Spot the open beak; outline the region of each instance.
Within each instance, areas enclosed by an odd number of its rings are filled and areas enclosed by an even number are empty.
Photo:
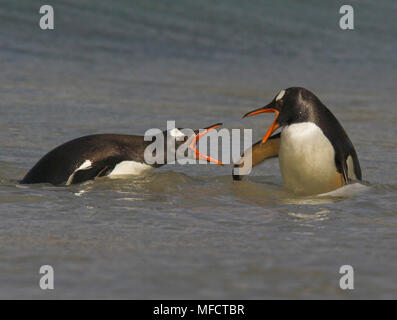
[[[202,136],[206,134],[210,131],[222,125],[222,123],[218,123],[216,124],[206,128],[204,128],[205,130],[195,136],[195,138],[194,138],[189,146],[190,149],[195,152],[196,158],[198,160],[201,158],[206,160],[223,166],[223,163],[220,161],[212,158],[208,156],[201,153],[196,147],[198,141]]]
[[[270,103],[270,104],[260,108],[254,110],[247,113],[243,116],[243,118],[252,116],[257,114],[264,113],[268,113],[272,112],[276,113],[276,116],[273,122],[268,130],[262,140],[262,143],[265,143],[267,140],[280,126],[277,122],[278,117],[279,115],[279,111],[271,107],[273,103]]]

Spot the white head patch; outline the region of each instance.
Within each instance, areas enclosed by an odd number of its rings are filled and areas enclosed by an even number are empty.
[[[182,137],[186,136],[178,129],[176,128],[172,128],[174,129],[170,130],[170,135],[173,137]]]
[[[281,99],[282,99],[283,95],[284,97],[285,91],[286,90],[281,90],[278,95],[277,94],[276,101],[277,101]]]

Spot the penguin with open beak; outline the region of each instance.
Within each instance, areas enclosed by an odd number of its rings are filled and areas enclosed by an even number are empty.
[[[252,157],[252,167],[270,157],[278,156],[283,180],[286,188],[298,194],[318,194],[328,192],[336,189],[355,180],[362,180],[361,171],[358,157],[351,141],[340,123],[327,107],[309,90],[299,87],[293,87],[280,91],[268,105],[249,112],[242,117],[248,117],[262,113],[275,113],[276,117],[263,138],[251,147],[249,152]],[[234,180],[240,180],[243,176],[234,174]],[[282,133],[272,135],[279,127]],[[242,158],[246,157],[247,153]]]
[[[164,149],[160,156],[164,161],[160,163],[147,163],[145,157],[145,150],[152,142],[145,139],[146,136],[114,134],[98,134],[81,137],[67,142],[57,147],[46,154],[34,165],[20,182],[24,184],[43,183],[50,183],[56,185],[63,184],[67,185],[80,183],[100,177],[109,176],[139,175],[168,163],[167,158],[169,153],[174,158],[185,157],[189,155],[187,148],[181,148],[186,151],[180,154],[178,149],[187,143],[195,159],[202,159],[219,164],[223,163],[202,153],[195,147],[199,139],[210,131],[219,127],[222,123],[218,123],[201,130],[194,130],[190,136],[185,135],[182,129],[175,128],[162,132],[164,144]],[[174,140],[173,144],[168,144],[169,139]]]

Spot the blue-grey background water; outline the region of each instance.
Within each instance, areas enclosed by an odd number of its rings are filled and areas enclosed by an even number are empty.
[[[378,298],[397,298],[396,125],[397,3],[390,1],[353,1],[356,30],[344,31],[339,28],[341,1],[159,1],[137,0],[98,1],[78,0],[58,1],[8,0],[0,5],[0,298]],[[289,86],[303,86],[317,94],[339,119],[355,145],[368,188],[364,191],[335,198],[298,197],[284,191],[277,158],[261,164],[245,182],[232,182],[230,166],[167,166],[144,176],[118,180],[103,179],[71,187],[43,185],[20,186],[18,182],[35,162],[50,149],[72,138],[94,133],[118,133],[143,134],[149,128],[165,128],[167,120],[175,120],[178,127],[199,128],[221,121],[228,128],[252,128],[255,140],[263,136],[273,116],[240,119],[244,113],[271,100],[278,91]],[[55,31],[44,31],[39,28],[39,6],[52,3],[55,11]],[[355,269],[355,290],[343,292],[339,287],[339,267],[347,263]],[[39,287],[39,266],[50,264],[55,268],[55,290],[42,291]]]

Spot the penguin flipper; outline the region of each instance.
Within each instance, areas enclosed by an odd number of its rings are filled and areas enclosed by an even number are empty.
[[[280,145],[280,140],[281,134],[279,133],[272,136],[264,143],[262,143],[262,139],[258,141],[249,148],[242,153],[240,158],[234,166],[233,173],[233,180],[242,180],[243,176],[246,175],[244,170],[244,161],[248,156],[252,155],[252,167],[253,167],[263,162],[264,160],[278,156]],[[234,173],[235,169],[239,170],[237,175]]]
[[[355,180],[361,181],[362,177],[361,170],[358,158],[355,150],[352,144],[348,138],[347,138],[344,146],[345,152],[340,151],[336,153],[335,158],[335,163],[338,171],[342,174],[345,185]]]
[[[362,180],[360,164],[359,163],[356,153],[352,154],[350,154],[346,156],[343,162],[342,169],[343,176],[346,184],[351,182],[354,181],[360,181]]]
[[[348,184],[350,179],[349,178],[348,174],[348,170],[346,162],[344,162],[342,166],[342,174],[341,174],[343,178],[344,184]]]
[[[86,181],[95,179],[95,178],[104,176],[115,167],[112,165],[106,164],[102,162],[99,162],[86,169],[78,170],[71,175],[66,183],[66,185],[75,184],[81,183]]]
[[[104,166],[96,165],[89,169],[77,171],[73,176],[71,181],[67,184],[75,184],[84,182],[90,180],[92,180],[98,177],[102,177],[106,175],[112,169],[111,167],[106,165]]]

